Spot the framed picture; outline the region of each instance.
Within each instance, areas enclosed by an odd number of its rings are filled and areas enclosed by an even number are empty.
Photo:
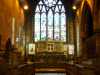
[[[31,43],[30,43],[28,47],[28,54],[30,55],[34,55],[35,53],[35,44]]]

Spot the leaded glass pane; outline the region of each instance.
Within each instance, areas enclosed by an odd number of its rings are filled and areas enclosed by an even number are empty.
[[[63,5],[62,8],[61,12],[65,12],[65,9]]]
[[[37,13],[35,15],[35,41],[41,40],[40,39],[40,15],[41,14]]]
[[[57,0],[43,0],[46,5],[50,7],[55,5],[57,2]]]
[[[41,5],[39,5],[39,10],[42,10],[43,6]]]
[[[46,12],[45,6],[43,6],[42,11],[42,12]]]
[[[66,38],[66,26],[65,19],[66,17],[64,13],[62,13],[61,16],[61,40],[65,41],[66,40],[65,36]]]
[[[66,23],[64,22],[66,22],[65,18],[66,19],[65,13],[62,13],[61,16],[61,30],[66,30]]]
[[[59,15],[60,14],[56,13],[55,12],[54,21],[55,26],[59,25]]]
[[[53,25],[53,13],[51,9],[50,9],[48,13],[48,25]]]
[[[46,15],[47,14],[43,13],[41,15],[41,39],[44,40],[46,39]]]
[[[61,39],[62,41],[66,41],[66,31],[62,30],[64,31],[61,31]]]
[[[44,2],[40,1],[39,4],[42,5],[43,3]]]
[[[56,12],[54,20],[55,24],[54,22],[54,29],[55,27],[54,32],[54,38],[55,40],[59,40],[59,31],[60,33],[59,24],[59,14],[57,13]]]
[[[36,11],[34,12],[40,12],[39,7],[38,5],[36,8]]]
[[[49,39],[53,39],[53,14],[51,8],[48,13],[48,37]]]
[[[59,0],[58,5],[61,5],[63,3],[60,1]]]
[[[58,6],[56,6],[55,11],[55,12],[59,12]]]
[[[46,40],[46,38],[52,39],[55,40],[61,40],[65,42],[66,40],[66,18],[64,6],[61,1],[62,0],[57,1],[59,0],[40,0],[40,1],[37,6],[36,8],[35,15],[35,41],[42,40]]]
[[[61,12],[62,6],[63,5],[59,5],[58,7]]]

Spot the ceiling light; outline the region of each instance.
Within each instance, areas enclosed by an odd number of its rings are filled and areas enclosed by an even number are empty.
[[[74,10],[76,10],[77,9],[75,5],[71,8]]]
[[[24,5],[24,10],[28,10],[28,5]]]

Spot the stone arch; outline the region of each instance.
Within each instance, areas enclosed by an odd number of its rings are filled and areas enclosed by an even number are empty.
[[[88,48],[89,44],[87,44],[88,39],[90,39],[92,37],[93,33],[93,17],[91,9],[87,1],[85,3],[84,1],[83,10],[82,8],[81,22],[80,30],[81,34],[80,32],[81,37],[81,41],[82,51],[82,55],[87,57],[91,57],[91,55],[95,52],[89,49]]]
[[[82,12],[81,25],[81,32],[85,33],[83,34],[84,38],[87,38],[92,36],[93,34],[93,18],[90,6],[89,5],[87,2],[85,2],[83,8]]]

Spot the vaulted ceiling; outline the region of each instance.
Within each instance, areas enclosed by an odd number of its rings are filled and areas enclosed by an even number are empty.
[[[25,2],[26,3],[29,5],[29,10],[32,11],[34,10],[36,5],[40,0],[19,0],[19,1],[22,6]],[[65,5],[65,9],[68,10],[72,11],[72,7],[75,3],[77,1],[81,1],[79,0],[61,0],[64,4]]]
[[[72,8],[72,7],[75,2],[75,0],[61,0],[68,9],[71,8]],[[31,8],[33,5],[33,4],[37,4],[40,0],[27,0],[27,1]]]

